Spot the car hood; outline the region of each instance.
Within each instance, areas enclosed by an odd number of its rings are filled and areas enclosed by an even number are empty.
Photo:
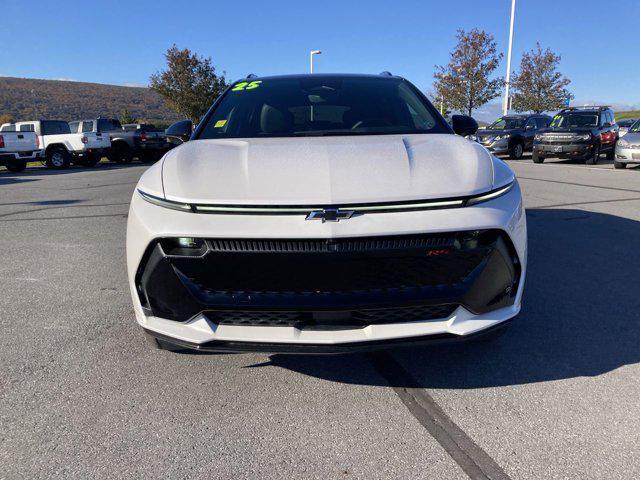
[[[634,145],[640,145],[640,133],[634,132],[632,133],[626,133],[624,137],[625,141]]]
[[[190,141],[172,150],[164,157],[162,167],[162,183],[166,199],[191,203],[209,203],[251,205],[297,205],[383,202],[465,196],[490,190],[494,182],[493,157],[482,147],[461,137],[449,134],[426,134],[422,135],[400,135],[247,139],[201,140]]]
[[[511,134],[522,131],[520,129],[516,129],[496,130],[490,130],[485,129],[481,130],[478,130],[476,136],[480,137],[495,136],[500,135]]]
[[[548,128],[540,131],[539,133],[549,133],[570,134],[575,134],[577,135],[589,133],[592,131],[592,128],[585,127],[587,128]]]

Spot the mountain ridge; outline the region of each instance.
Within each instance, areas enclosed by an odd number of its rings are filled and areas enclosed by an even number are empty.
[[[146,87],[124,86],[66,80],[51,80],[13,77],[0,77],[0,115],[8,115],[15,121],[39,119],[58,119],[67,121],[101,116],[118,118],[124,110],[128,110],[131,115],[139,120],[152,121],[167,124],[182,118],[181,116],[167,107],[163,99],[158,94]]]

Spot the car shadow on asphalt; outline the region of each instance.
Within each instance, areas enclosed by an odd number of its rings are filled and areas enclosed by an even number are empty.
[[[640,361],[640,255],[634,250],[640,243],[640,222],[610,215],[573,209],[533,209],[527,211],[529,231],[529,263],[523,310],[508,331],[491,343],[466,343],[434,347],[416,347],[392,351],[392,355],[410,374],[390,381],[361,366],[361,360],[349,355],[328,357],[272,355],[268,364],[331,381],[354,384],[423,388],[465,389],[526,384],[580,377],[593,377]],[[385,355],[376,357],[376,362],[384,361]]]
[[[28,178],[33,176],[46,176],[61,175],[82,172],[89,172],[124,169],[132,167],[150,167],[154,162],[143,163],[143,162],[136,161],[126,164],[103,161],[90,168],[89,167],[78,165],[73,165],[63,169],[55,169],[44,166],[30,166],[22,172],[17,173],[13,173],[6,171],[0,171],[0,185],[6,184],[17,183],[28,181],[34,181],[38,179]]]

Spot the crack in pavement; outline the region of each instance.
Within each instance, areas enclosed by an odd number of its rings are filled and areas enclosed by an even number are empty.
[[[458,426],[451,419],[434,400],[424,388],[420,388],[415,380],[393,357],[389,352],[372,353],[368,356],[375,368],[387,381],[410,412],[418,421],[445,450],[470,478],[474,480],[509,480],[510,478],[502,468]],[[409,388],[405,385],[416,385]]]

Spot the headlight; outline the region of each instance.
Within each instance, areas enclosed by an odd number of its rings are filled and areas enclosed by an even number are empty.
[[[630,144],[627,140],[623,139],[621,139],[617,142],[617,146],[621,147],[622,148],[627,148],[631,145]]]
[[[505,140],[503,139],[507,139],[511,136],[508,134],[504,134],[502,135],[497,135],[494,140],[496,141]]]
[[[580,135],[576,137],[578,141],[588,141],[592,139],[591,134],[583,134],[585,135]]]
[[[155,205],[171,209],[182,211],[193,211],[191,205],[178,202],[170,201],[146,193],[138,189],[137,191],[144,200]]]
[[[500,188],[487,193],[470,198],[466,202],[466,206],[470,206],[474,205],[495,199],[504,195],[511,191],[515,183],[515,180],[509,184]]]
[[[543,139],[543,135],[541,134],[536,134],[534,138],[535,141],[541,141]]]
[[[477,141],[478,139],[476,135],[468,135],[467,138],[472,141]]]

